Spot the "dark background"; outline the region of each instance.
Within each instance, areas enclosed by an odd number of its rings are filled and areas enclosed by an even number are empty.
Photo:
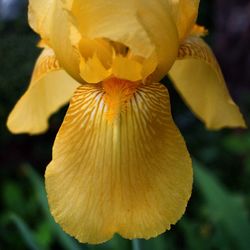
[[[217,132],[207,131],[202,123],[193,116],[166,79],[164,79],[170,91],[172,106],[173,116],[185,139],[194,161],[194,168],[195,176],[193,193],[185,215],[171,230],[158,238],[147,241],[142,240],[131,242],[115,236],[113,240],[105,244],[98,246],[81,245],[65,234],[53,221],[48,210],[46,196],[44,191],[43,176],[45,169],[51,158],[51,150],[54,139],[66,111],[66,107],[50,119],[50,130],[45,134],[31,137],[27,135],[12,135],[7,129],[5,123],[9,113],[18,99],[27,88],[35,60],[40,52],[36,45],[38,41],[38,36],[32,32],[27,23],[27,1],[23,0],[12,1],[0,0],[0,175],[0,249],[64,249],[68,250],[89,249],[125,250],[134,249],[176,250],[181,249],[199,250],[204,249],[213,249],[232,250],[239,249],[248,250],[250,245],[250,223],[249,219],[250,203],[250,135],[249,130],[224,130]],[[209,34],[206,39],[213,49],[221,66],[231,93],[245,117],[248,125],[250,120],[250,1],[245,0],[201,0],[200,15],[197,23],[206,26],[209,30]],[[4,2],[9,4],[9,12]]]

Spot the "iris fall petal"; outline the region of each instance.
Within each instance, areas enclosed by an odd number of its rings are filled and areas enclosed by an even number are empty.
[[[23,133],[36,134],[44,132],[48,126],[48,117],[69,101],[73,94],[73,93],[79,84],[69,76],[68,76],[66,72],[60,68],[59,64],[52,50],[50,49],[44,49],[38,59],[35,67],[30,85],[24,95],[19,100],[10,114],[8,118],[7,125],[10,131],[14,133]]]
[[[171,118],[169,99],[167,91],[163,85],[157,83],[138,86],[132,96],[118,115],[111,121],[107,119],[110,102],[107,101],[107,94],[100,84],[92,85],[84,85],[78,88],[72,100],[68,111],[56,138],[53,150],[53,158],[46,171],[46,188],[51,211],[55,219],[67,233],[72,235],[82,242],[95,243],[101,243],[111,238],[115,232],[126,238],[149,238],[158,235],[171,227],[183,214],[191,193],[192,179],[191,161],[183,139]]]
[[[181,45],[178,59],[173,66],[169,73],[175,86],[192,110],[206,125],[210,129],[219,129],[225,127],[245,127],[246,125],[237,105],[233,101],[228,91],[222,74],[219,66],[213,53],[207,44],[200,38],[195,36],[191,36]]]

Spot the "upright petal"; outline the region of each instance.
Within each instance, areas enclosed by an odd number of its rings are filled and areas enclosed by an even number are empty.
[[[79,82],[83,81],[80,76],[79,71],[80,56],[76,49],[73,45],[71,40],[78,39],[74,36],[78,36],[77,35],[74,29],[69,20],[69,16],[66,11],[63,7],[61,0],[29,0],[29,12],[28,10],[29,23],[33,30],[38,33],[41,37],[44,45],[44,43],[53,49],[59,61],[61,66],[74,78]]]
[[[135,54],[148,57],[151,54],[154,48],[145,30],[136,17],[136,8],[132,0],[124,1],[108,0],[74,0],[72,6],[71,12],[76,21],[77,26],[81,34],[89,38],[108,38],[111,40],[123,43],[131,48]]]
[[[160,81],[167,73],[173,64],[177,56],[179,43],[178,38],[178,33],[176,24],[171,14],[171,6],[168,1],[156,0],[147,1],[141,0],[136,0],[137,6],[137,11],[136,15],[139,21],[143,26],[155,47],[155,51],[157,56],[158,62],[157,68],[152,77],[153,81]]]
[[[209,47],[200,37],[192,36],[187,39],[180,47],[178,59],[170,71],[170,76],[173,81],[175,86],[195,114],[203,121],[204,121],[208,129],[219,129],[223,127],[245,127],[245,122],[237,106],[233,101],[228,91],[222,74],[219,66],[213,53]]]
[[[86,37],[90,39],[103,38],[120,43],[127,46],[131,52],[133,56],[138,56],[152,60],[152,54],[156,51],[158,62],[158,67],[156,80],[159,80],[166,74],[176,58],[178,50],[178,35],[177,30],[171,11],[169,4],[162,4],[160,0],[152,0],[148,1],[136,0],[121,1],[111,0],[98,0],[94,1],[88,0],[71,0],[63,2],[69,2],[66,5],[71,16],[72,23],[79,31],[82,37]]]
[[[106,102],[106,94],[102,85],[84,85],[78,88],[72,100],[64,121],[57,135],[53,149],[53,159],[47,168],[45,177],[49,203],[51,211],[55,219],[66,232],[77,238],[80,242],[100,243],[110,239],[116,232],[126,238],[148,238],[156,236],[168,229],[182,216],[191,193],[192,181],[192,171],[190,158],[183,140],[171,117],[168,93],[163,85],[158,84],[142,85],[131,91],[136,91],[126,103],[119,116],[113,116],[113,120],[106,119],[110,101]],[[109,98],[115,98],[115,92],[111,91]],[[123,94],[128,93],[124,88]]]
[[[80,38],[78,33],[74,27],[71,23],[69,13],[64,9],[60,0],[54,0],[55,4],[53,15],[53,20],[51,25],[50,40],[50,44],[54,51],[58,60],[59,60],[60,64],[64,69],[68,73],[78,82],[84,82],[80,76],[80,71],[79,67],[80,63],[80,56],[79,52],[75,46],[76,41]]]
[[[172,11],[174,18],[178,31],[180,41],[182,41],[187,37],[196,21],[198,13],[199,4],[200,0],[169,0],[171,3]],[[161,0],[164,1],[166,0]]]
[[[8,118],[7,125],[10,131],[14,133],[23,133],[36,134],[44,132],[48,127],[48,117],[69,101],[78,85],[70,76],[60,68],[59,64],[52,50],[50,49],[44,49],[44,50],[39,57],[35,66],[31,82],[29,87],[23,96],[19,100],[10,114]]]
[[[44,41],[48,42],[49,41],[49,37],[51,26],[52,17],[55,3],[57,1],[45,0],[29,0],[29,8],[28,15],[29,23],[33,30],[39,34],[40,34]]]

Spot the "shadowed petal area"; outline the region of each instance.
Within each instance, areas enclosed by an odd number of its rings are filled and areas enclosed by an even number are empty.
[[[31,82],[27,90],[17,103],[8,118],[7,125],[10,131],[14,133],[22,133],[37,134],[46,131],[48,127],[48,117],[69,101],[78,85],[68,74],[61,69],[57,60],[52,50],[50,49],[44,49],[37,61],[33,73]]]
[[[56,138],[53,150],[53,159],[47,168],[45,176],[48,198],[51,211],[56,221],[61,225],[64,230],[82,242],[95,243],[100,243],[110,239],[116,232],[126,238],[148,238],[156,236],[168,229],[181,217],[184,212],[191,193],[192,183],[192,174],[191,161],[183,139],[175,125],[171,116],[169,98],[166,88],[158,83],[148,85],[140,85],[121,110],[120,115],[111,121],[107,118],[108,104],[113,94],[109,94],[108,102],[105,102],[107,94],[101,84],[89,85],[84,85],[78,88],[73,97],[68,111]],[[123,89],[123,93],[127,92]]]
[[[207,44],[199,37],[191,36],[181,46],[179,50],[179,57],[170,71],[170,76],[172,79],[175,86],[192,110],[206,125],[210,129],[219,129],[225,127],[245,127],[246,125],[237,105],[233,101],[229,93],[219,66],[213,53]]]

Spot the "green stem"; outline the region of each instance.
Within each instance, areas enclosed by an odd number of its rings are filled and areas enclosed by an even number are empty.
[[[139,239],[133,239],[132,242],[132,249],[135,250],[142,250],[141,244]]]

